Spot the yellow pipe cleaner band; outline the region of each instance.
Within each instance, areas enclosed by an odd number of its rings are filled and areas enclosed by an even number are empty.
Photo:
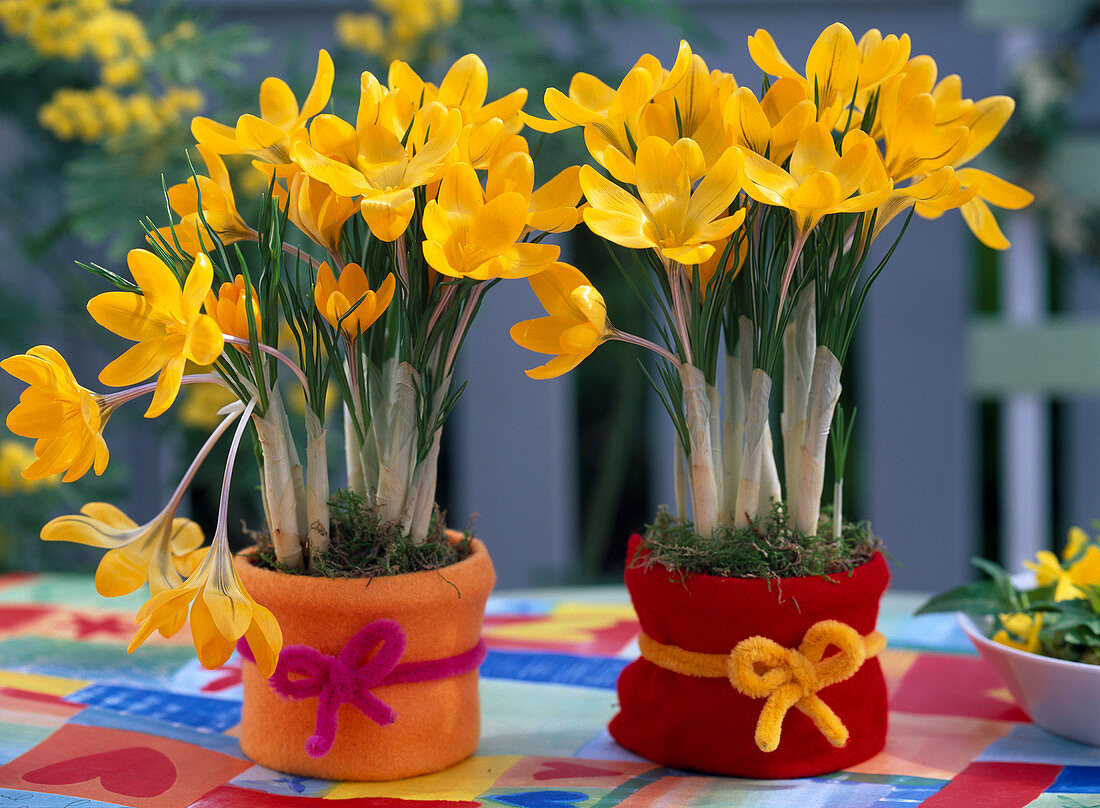
[[[836,714],[817,694],[819,690],[847,679],[856,673],[866,660],[879,654],[886,644],[885,636],[875,630],[865,637],[848,625],[835,619],[815,623],[806,633],[798,648],[786,648],[763,636],[753,636],[739,642],[729,654],[714,654],[690,651],[674,646],[661,644],[643,633],[639,639],[642,656],[657,666],[682,675],[707,678],[727,678],[735,689],[750,698],[766,699],[756,726],[755,742],[763,752],[772,752],[779,746],[783,719],[792,706],[808,716],[831,744],[839,748],[848,742],[849,732]],[[826,658],[824,654],[829,645],[840,650]]]

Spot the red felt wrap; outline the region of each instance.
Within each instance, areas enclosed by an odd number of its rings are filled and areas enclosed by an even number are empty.
[[[625,668],[618,681],[620,711],[609,724],[611,735],[625,748],[666,766],[732,776],[760,778],[794,778],[833,772],[866,760],[884,749],[887,724],[887,691],[878,659],[868,659],[850,679],[824,688],[817,693],[847,727],[851,735],[845,747],[833,747],[802,711],[791,708],[783,721],[779,748],[767,754],[755,745],[754,732],[764,701],[739,694],[726,678],[705,678],[677,674],[640,657]],[[849,574],[771,580],[723,578],[705,575],[682,576],[656,564],[648,569],[629,564],[624,577],[644,633],[660,643],[707,654],[728,654],[739,641],[757,634],[790,648],[797,648],[809,627],[822,620],[840,620],[865,636],[875,629],[880,600],[890,576],[881,553]],[[637,554],[641,538],[634,535],[629,545],[628,560]]]

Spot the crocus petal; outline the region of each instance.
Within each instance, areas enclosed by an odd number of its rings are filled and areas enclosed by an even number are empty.
[[[266,607],[253,603],[252,620],[245,634],[245,638],[254,655],[259,674],[266,679],[274,672],[282,645],[282,635],[280,627],[273,614]]]
[[[101,596],[110,597],[119,596],[131,593],[147,582],[147,566],[142,563],[144,559],[132,552],[130,545],[108,551],[100,561],[95,574],[95,588]]]
[[[515,323],[510,330],[510,336],[517,344],[526,349],[540,353],[554,355],[561,353],[561,336],[565,330],[577,324],[577,320],[572,317],[543,317]]]
[[[299,121],[304,120],[320,112],[328,103],[334,78],[334,67],[330,54],[322,48],[318,55],[318,62],[314,81],[308,94],[302,105],[299,115]]]
[[[186,360],[181,356],[173,356],[163,368],[157,380],[153,397],[148,408],[144,414],[145,418],[153,418],[157,417],[170,408],[178,395]]]
[[[297,119],[299,112],[298,104],[293,92],[284,81],[276,77],[267,77],[261,84],[259,99],[261,115],[264,120],[281,130],[285,130]]]

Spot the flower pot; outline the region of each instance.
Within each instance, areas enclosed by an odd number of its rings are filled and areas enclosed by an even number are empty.
[[[243,672],[244,699],[240,735],[241,750],[259,764],[288,773],[335,780],[390,780],[438,771],[471,756],[479,743],[480,721],[477,666],[484,657],[481,629],[486,602],[496,577],[485,545],[473,539],[469,557],[444,569],[365,579],[331,579],[289,575],[255,567],[246,555],[235,558],[235,567],[250,595],[273,612],[282,627],[284,646],[277,669],[269,681],[260,676],[255,665],[246,660]]]
[[[876,654],[885,642],[875,629],[880,599],[888,584],[889,572],[881,554],[847,574],[766,580],[687,575],[654,564],[647,569],[632,562],[642,540],[636,535],[630,542],[625,580],[642,627],[642,657],[625,667],[618,682],[620,712],[610,721],[610,734],[625,748],[666,766],[737,777],[790,778],[822,774],[852,766],[880,752],[886,742],[887,690]]]

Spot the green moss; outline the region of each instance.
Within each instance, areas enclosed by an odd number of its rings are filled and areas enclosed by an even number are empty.
[[[309,569],[289,569],[278,563],[268,534],[252,534],[258,545],[256,553],[259,566],[289,573],[321,577],[367,577],[396,575],[405,573],[439,569],[461,561],[469,555],[470,534],[453,543],[447,538],[444,515],[438,509],[434,512],[427,539],[422,543],[414,543],[408,535],[403,534],[399,525],[383,519],[376,506],[372,506],[366,499],[350,491],[341,488],[330,501],[330,536],[328,549],[310,559]]]
[[[789,523],[785,506],[776,501],[768,515],[743,528],[719,527],[709,538],[696,534],[691,523],[678,520],[663,510],[645,532],[642,546],[649,554],[630,563],[649,567],[656,564],[687,573],[698,573],[724,577],[757,578],[776,578],[833,574],[846,572],[869,560],[882,543],[871,531],[869,523],[846,523],[838,540],[832,537],[831,517],[823,513],[818,536],[804,536]]]

